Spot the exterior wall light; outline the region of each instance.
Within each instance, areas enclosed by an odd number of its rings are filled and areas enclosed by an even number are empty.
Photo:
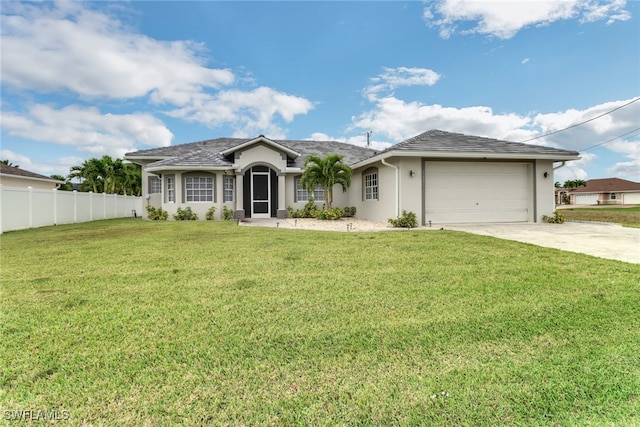
[[[409,172],[409,176],[412,177],[414,177],[415,173],[413,170],[410,170]]]
[[[543,176],[545,177],[543,178],[547,178],[548,176],[548,172],[544,172]]]

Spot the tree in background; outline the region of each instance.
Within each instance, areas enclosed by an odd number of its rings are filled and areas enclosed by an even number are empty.
[[[92,191],[96,193],[103,192],[109,194],[126,194],[139,196],[141,193],[141,170],[140,166],[132,163],[126,163],[121,159],[114,159],[106,155],[101,158],[92,158],[84,161],[81,165],[73,166],[70,170],[69,179],[79,179],[81,183],[80,188],[81,191]]]
[[[65,182],[59,186],[57,190],[68,191],[72,191],[73,189],[73,185],[68,178],[65,177],[61,175],[54,174],[54,175],[49,176],[52,178],[61,181]]]
[[[332,190],[334,185],[338,184],[342,186],[343,192],[348,188],[351,182],[352,171],[350,167],[343,162],[343,156],[336,154],[330,154],[323,158],[316,156],[310,156],[305,160],[304,165],[305,169],[302,175],[301,180],[302,186],[312,193],[316,184],[320,185],[324,188],[326,209],[330,210],[332,207],[333,195]]]
[[[12,164],[9,160],[3,159],[5,160],[0,160],[0,163],[5,164],[5,165],[17,168],[19,168],[19,165]]]

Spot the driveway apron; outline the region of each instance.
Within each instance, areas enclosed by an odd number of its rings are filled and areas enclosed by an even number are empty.
[[[640,229],[625,227],[615,224],[568,222],[564,224],[550,224],[546,223],[532,224],[515,223],[493,224],[458,224],[444,225],[444,229],[461,231],[533,244],[540,246],[586,254],[598,257],[640,264]]]

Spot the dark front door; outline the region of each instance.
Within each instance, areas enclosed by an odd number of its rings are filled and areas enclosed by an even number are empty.
[[[256,218],[267,218],[271,217],[270,212],[271,187],[270,183],[271,179],[270,169],[265,166],[254,166],[251,171],[251,217]]]

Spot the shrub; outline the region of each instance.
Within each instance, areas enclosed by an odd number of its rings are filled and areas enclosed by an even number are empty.
[[[193,212],[192,211],[190,207],[183,208],[185,209],[179,208],[177,209],[177,213],[173,215],[174,220],[178,221],[187,220],[197,220],[198,218],[197,214]]]
[[[356,208],[355,206],[351,207],[348,207],[348,206],[344,208],[344,217],[354,217],[356,214]]]
[[[336,208],[318,210],[316,213],[316,218],[320,220],[337,220],[343,217],[344,213],[342,209],[335,207]]]
[[[215,218],[215,213],[216,209],[215,206],[211,206],[207,211],[205,215],[205,219],[208,221],[216,219]],[[196,218],[197,220],[197,215]]]
[[[549,223],[562,224],[565,222],[565,217],[557,211],[554,211],[554,215],[550,217],[545,215],[544,214],[542,218],[544,222],[545,221]]]
[[[412,212],[408,212],[404,209],[401,216],[395,219],[391,218],[387,221],[394,227],[408,228],[412,228],[417,227],[417,221],[416,214]]]
[[[313,198],[310,198],[303,208],[300,212],[300,217],[303,218],[315,218],[319,209],[318,208],[315,203]]]
[[[222,219],[225,220],[229,220],[233,219],[233,210],[228,207],[225,205],[223,205],[222,215]]]
[[[168,218],[168,212],[163,210],[162,208],[156,208],[152,206],[148,205],[147,204],[146,208],[148,219],[153,220],[167,220]]]

